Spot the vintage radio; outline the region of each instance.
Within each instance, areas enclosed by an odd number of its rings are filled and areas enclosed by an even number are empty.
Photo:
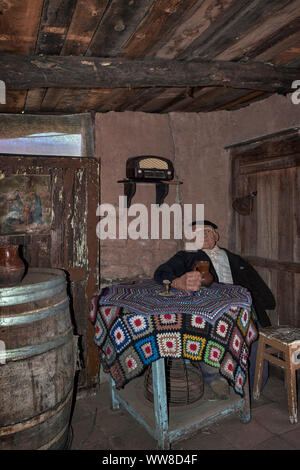
[[[142,180],[172,180],[174,176],[174,170],[172,162],[166,158],[154,156],[136,156],[128,159],[126,165],[126,177],[131,179]]]

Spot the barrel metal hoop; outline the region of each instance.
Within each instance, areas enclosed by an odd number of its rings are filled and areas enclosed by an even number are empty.
[[[0,291],[0,306],[7,306],[19,304],[24,304],[28,302],[32,302],[44,299],[53,297],[59,294],[66,289],[66,282],[61,276],[53,280],[41,283],[32,284],[31,286],[25,286],[3,289],[5,292],[2,294]]]
[[[69,328],[64,335],[47,342],[15,349],[0,351],[0,367],[4,367],[6,362],[11,361],[21,360],[28,357],[33,356],[39,355],[61,346],[65,344],[70,341],[73,336],[73,328]]]
[[[65,309],[69,307],[69,302],[68,297],[61,302],[49,308],[41,309],[33,313],[29,313],[22,315],[18,315],[6,317],[0,316],[0,327],[12,326],[36,322],[56,315]]]
[[[73,383],[72,388],[68,393],[65,399],[61,402],[56,407],[41,414],[33,418],[17,423],[14,425],[0,426],[0,436],[8,435],[10,434],[14,434],[17,432],[23,431],[29,428],[33,427],[42,423],[49,419],[56,414],[67,405],[68,401],[72,399],[73,393]]]
[[[52,440],[46,444],[38,448],[37,450],[47,450],[53,446],[56,442],[58,442],[61,437],[68,431],[70,427],[69,423],[67,423],[67,424]]]

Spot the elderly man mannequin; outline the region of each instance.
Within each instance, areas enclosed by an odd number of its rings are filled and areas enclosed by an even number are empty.
[[[205,220],[203,225],[193,221],[193,230],[204,229],[204,239],[202,248],[192,252],[184,251],[180,251],[174,255],[171,259],[157,268],[154,275],[154,280],[161,283],[165,280],[171,281],[171,287],[188,291],[195,291],[199,289],[201,285],[201,274],[197,271],[192,270],[196,261],[205,260],[210,262],[210,271],[213,276],[215,282],[229,283],[242,286],[248,289],[251,294],[254,308],[257,318],[259,327],[265,327],[271,325],[270,321],[265,310],[275,308],[275,300],[273,295],[269,288],[252,266],[239,256],[225,249],[220,248],[217,244],[219,240],[219,235],[217,231],[217,226],[212,222]],[[206,381],[220,398],[225,397],[228,393],[228,386],[226,382],[214,368],[201,363],[202,372]],[[257,343],[253,344],[250,359],[250,370],[249,379],[251,389],[253,386]],[[267,362],[265,364],[263,387],[267,379]]]

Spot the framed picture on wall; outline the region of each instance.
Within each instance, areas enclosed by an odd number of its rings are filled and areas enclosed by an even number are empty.
[[[0,179],[0,235],[11,235],[25,233],[37,234],[50,232],[51,222],[51,177],[48,175],[11,175]]]

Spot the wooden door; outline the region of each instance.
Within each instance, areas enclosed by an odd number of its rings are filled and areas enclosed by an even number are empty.
[[[272,324],[289,324],[296,327],[300,327],[300,167],[300,130],[296,128],[230,147],[232,166],[231,197],[233,202],[234,198],[246,196],[257,190],[257,195],[254,201],[252,214],[248,215],[241,215],[233,209],[231,216],[231,250],[239,253],[249,261],[261,275],[273,291],[277,302],[276,310],[268,312]]]
[[[79,389],[90,388],[97,384],[98,366],[98,350],[93,341],[94,331],[88,319],[88,308],[92,295],[98,290],[99,280],[99,241],[96,235],[96,225],[98,221],[96,211],[99,199],[99,163],[93,159],[69,157],[44,157],[0,154],[0,211],[0,241],[19,244],[23,247],[23,256],[30,267],[52,267],[64,269],[67,275],[75,333],[80,336],[81,353],[83,361],[83,367],[79,374],[78,385]],[[25,198],[39,199],[39,212],[36,208],[34,215],[26,206]],[[17,201],[23,209],[16,216]]]

